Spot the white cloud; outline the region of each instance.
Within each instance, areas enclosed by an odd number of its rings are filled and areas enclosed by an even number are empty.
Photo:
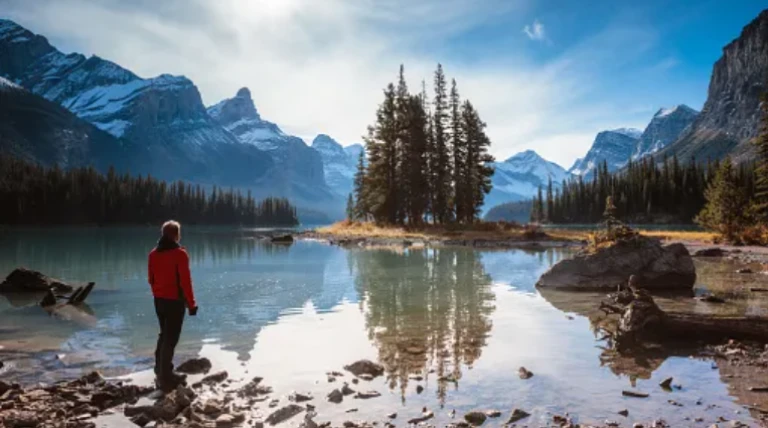
[[[47,36],[59,49],[100,55],[146,77],[166,73],[186,75],[196,83],[207,105],[234,95],[239,87],[248,86],[263,117],[279,124],[285,131],[305,137],[325,132],[344,144],[358,143],[373,118],[385,84],[395,79],[399,64],[404,63],[411,88],[419,91],[422,78],[430,85],[435,64],[441,61],[449,77],[456,77],[462,97],[471,99],[488,125],[494,155],[500,160],[529,147],[567,167],[586,151],[598,130],[624,125],[618,106],[595,101],[601,73],[610,72],[641,53],[649,34],[623,27],[606,29],[547,62],[535,64],[521,52],[510,52],[509,57],[494,56],[477,63],[437,54],[451,49],[423,49],[467,30],[527,10],[524,1],[491,0],[480,4],[470,0],[426,0],[415,4],[410,0],[211,0],[134,1],[42,0],[33,2],[18,0],[7,4],[3,13],[34,31]],[[536,20],[526,31],[530,38],[545,37],[544,26]]]
[[[532,40],[544,40],[546,36],[545,31],[544,25],[538,20],[534,20],[533,24],[527,25],[523,28],[523,32]]]

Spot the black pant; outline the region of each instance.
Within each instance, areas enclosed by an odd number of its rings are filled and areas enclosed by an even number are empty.
[[[185,306],[183,300],[174,300],[168,299],[154,298],[156,312],[160,326],[160,332],[157,343],[155,355],[156,359],[155,370],[158,379],[162,380],[167,378],[173,371],[173,359],[175,348],[179,340],[180,335],[185,314]]]

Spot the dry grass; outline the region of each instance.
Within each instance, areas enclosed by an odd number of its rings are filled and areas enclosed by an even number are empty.
[[[429,225],[416,229],[394,226],[383,226],[368,222],[358,222],[342,221],[328,226],[319,228],[314,231],[322,236],[353,239],[366,238],[399,239],[428,240],[443,239],[528,240],[587,241],[592,231],[585,230],[563,229],[542,229],[543,235],[532,235],[530,230],[523,226],[507,223],[479,223],[469,228],[456,229]],[[715,237],[715,233],[696,231],[672,231],[638,230],[640,235],[667,240],[704,242],[711,243]]]
[[[318,228],[315,232],[322,236],[353,239],[358,238],[370,238],[432,240],[448,239],[467,240],[562,240],[570,241],[586,239],[587,233],[579,231],[559,230],[542,230],[511,223],[480,222],[474,225],[460,228],[428,225],[415,229],[393,226],[383,226],[368,222],[359,222],[341,221],[329,226]]]
[[[644,236],[667,240],[684,241],[693,241],[711,243],[715,239],[716,234],[711,232],[697,231],[670,231],[648,230],[639,230],[638,232]]]

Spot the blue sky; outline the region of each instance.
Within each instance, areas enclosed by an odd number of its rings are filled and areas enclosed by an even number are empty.
[[[420,0],[110,0],[0,0],[0,13],[49,38],[60,50],[97,54],[146,77],[166,73],[187,75],[197,84],[207,105],[232,96],[241,86],[249,86],[262,116],[279,124],[286,131],[311,140],[317,133],[327,133],[344,144],[357,143],[372,119],[384,86],[396,76],[398,65],[404,62],[410,86],[417,91],[423,78],[429,82],[436,63],[441,61],[448,75],[457,79],[460,93],[473,101],[488,125],[493,154],[500,160],[529,148],[567,168],[588,149],[597,131],[620,127],[644,127],[657,109],[683,103],[700,110],[704,103],[712,65],[720,57],[722,47],[739,35],[741,29],[768,5],[761,1],[644,1]]]

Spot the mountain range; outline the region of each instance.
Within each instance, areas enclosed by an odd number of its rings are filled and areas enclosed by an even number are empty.
[[[145,79],[114,63],[96,56],[87,57],[78,53],[65,54],[53,47],[45,37],[35,34],[12,21],[0,19],[0,77],[4,77],[5,87],[13,86],[13,98],[5,97],[0,101],[0,109],[10,112],[0,120],[3,150],[48,165],[75,166],[91,164],[102,170],[111,164],[121,171],[151,175],[166,180],[182,179],[206,185],[235,186],[250,190],[257,196],[286,196],[302,208],[320,210],[337,217],[341,215],[344,200],[326,185],[322,157],[299,138],[285,134],[278,126],[261,118],[255,108],[249,89],[243,88],[232,97],[206,109],[196,86],[187,77],[163,74],[157,77]],[[35,122],[46,122],[45,130],[35,129]],[[12,114],[20,119],[14,121],[6,120]]]
[[[145,79],[106,59],[74,53],[66,54],[51,46],[47,39],[8,20],[0,19],[0,144],[1,151],[45,164],[66,167],[92,165],[103,171],[113,165],[118,171],[146,174],[169,180],[182,179],[206,185],[236,186],[250,190],[257,196],[285,196],[304,209],[325,212],[335,218],[341,217],[345,200],[350,191],[362,145],[343,146],[327,135],[319,133],[309,145],[259,115],[250,90],[242,87],[234,96],[206,108],[195,84],[184,76],[163,75]],[[731,154],[738,161],[748,160],[753,153],[749,141],[758,134],[760,95],[766,92],[768,79],[768,9],[746,26],[739,37],[724,47],[722,56],[714,65],[706,102],[700,113],[684,104],[657,110],[644,130],[624,128],[599,132],[588,152],[567,170],[529,150],[494,164],[493,189],[486,199],[485,210],[499,203],[529,199],[551,180],[556,188],[563,180],[578,176],[589,181],[603,161],[611,172],[622,169],[629,162],[652,156],[657,160],[674,155],[682,159],[692,157],[702,162]]]

